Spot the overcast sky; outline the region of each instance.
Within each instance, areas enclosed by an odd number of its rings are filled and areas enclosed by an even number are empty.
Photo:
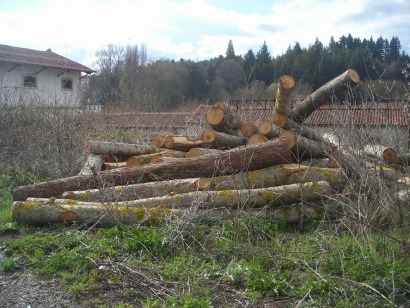
[[[343,35],[369,39],[371,35],[375,41],[380,36],[389,40],[394,36],[399,37],[403,50],[410,55],[410,0],[270,0],[82,0],[0,0],[0,44],[43,50],[50,48],[57,53],[95,69],[96,52],[109,44],[120,45],[145,45],[149,57],[154,60],[160,58],[202,60],[225,54],[229,40],[232,40],[236,55],[243,55],[251,48],[256,54],[265,40],[272,57],[284,53],[289,45],[293,46],[298,41],[302,48],[314,43],[317,37],[326,47],[332,35],[336,41]]]

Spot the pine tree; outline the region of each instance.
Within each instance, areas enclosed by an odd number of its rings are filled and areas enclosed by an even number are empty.
[[[256,62],[256,58],[254,53],[251,48],[247,52],[244,57],[243,68],[245,72],[247,82],[249,83],[254,80],[255,80],[255,75],[254,71]]]
[[[261,47],[256,56],[256,60],[255,75],[256,79],[262,81],[267,85],[268,85],[273,82],[274,72],[274,68],[272,59],[269,51],[265,41]]]
[[[225,55],[227,55],[224,57],[228,60],[235,60],[236,58],[236,57],[233,44],[232,40],[229,40],[227,48]]]

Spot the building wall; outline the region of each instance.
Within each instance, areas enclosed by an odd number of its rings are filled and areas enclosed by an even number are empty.
[[[333,126],[306,125],[320,135],[327,133],[335,133],[340,137],[342,141],[356,148],[360,149],[364,145],[370,143],[375,143],[394,148],[397,151],[404,153],[409,151],[409,126]]]
[[[10,106],[25,104],[33,104],[60,106],[79,107],[81,99],[80,72],[74,71],[65,71],[61,69],[48,68],[41,71],[42,67],[29,65],[20,65],[16,67],[12,64],[4,63],[0,63],[0,105],[6,104]],[[25,87],[23,80],[27,74],[36,78],[36,87]],[[70,79],[72,82],[72,89],[64,89],[62,86],[62,79]]]

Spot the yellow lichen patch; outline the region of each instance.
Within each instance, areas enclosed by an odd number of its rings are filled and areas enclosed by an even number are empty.
[[[85,191],[82,195],[80,199],[82,201],[88,201],[90,200],[92,195],[90,191]]]
[[[315,207],[314,206],[314,210],[318,217],[319,217],[323,216],[324,212],[325,211],[323,207],[317,207],[319,206]]]
[[[266,191],[268,192],[263,193],[262,199],[265,204],[270,203],[268,202],[273,202],[276,198],[276,194],[270,191]]]
[[[66,204],[69,205],[77,205],[78,203],[78,201],[76,200],[70,199],[66,199]]]

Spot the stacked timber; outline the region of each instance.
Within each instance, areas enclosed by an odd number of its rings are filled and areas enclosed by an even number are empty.
[[[115,143],[88,140],[85,145],[85,151],[88,155],[83,169],[75,176],[19,187],[14,190],[12,216],[15,221],[27,223],[44,223],[67,222],[94,223],[103,225],[157,223],[170,215],[179,215],[190,207],[211,211],[241,209],[268,213],[271,218],[294,222],[305,219],[323,217],[326,199],[346,184],[347,170],[355,170],[350,161],[356,150],[341,144],[335,136],[321,135],[303,126],[303,121],[328,98],[345,90],[348,84],[358,84],[359,78],[354,70],[350,69],[311,94],[293,109],[291,104],[292,92],[295,86],[295,80],[289,75],[280,77],[272,120],[259,123],[246,122],[225,102],[219,102],[211,106],[205,117],[209,127],[198,136],[170,135],[155,134],[151,145]],[[393,149],[377,145],[366,145],[362,152],[372,158],[390,164],[408,163],[409,157],[405,155],[397,155]],[[390,169],[384,166],[385,177],[397,178]],[[404,188],[400,194],[402,200],[407,200],[408,196]],[[406,176],[399,176],[399,181],[406,183]],[[370,168],[369,162],[359,162]]]

